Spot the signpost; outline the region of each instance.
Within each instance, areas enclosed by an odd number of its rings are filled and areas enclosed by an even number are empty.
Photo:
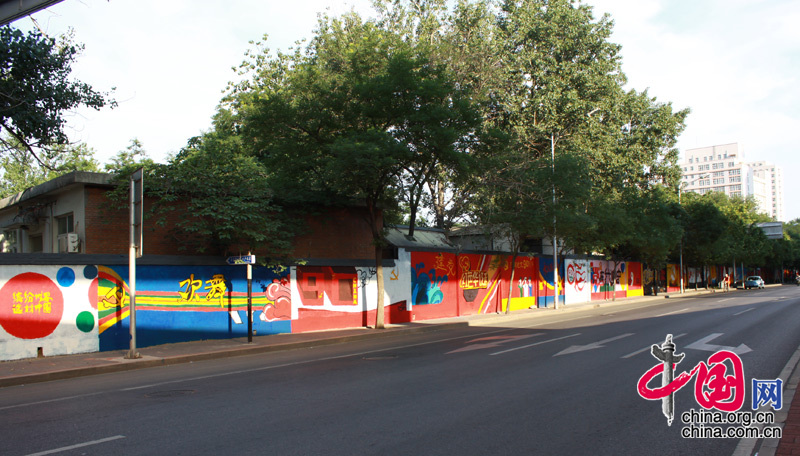
[[[236,256],[232,256],[227,258],[226,263],[229,265],[250,265],[255,264],[256,260],[255,255],[249,255]]]
[[[129,262],[129,312],[130,334],[130,349],[126,356],[129,359],[135,359],[141,357],[136,348],[136,258],[142,257],[143,247],[143,168],[140,168],[130,175],[130,239]]]
[[[247,310],[248,332],[248,343],[252,343],[252,324],[253,320],[252,315],[252,266],[256,261],[256,257],[248,252],[248,255],[244,255],[228,257],[226,261],[228,265],[247,265]]]

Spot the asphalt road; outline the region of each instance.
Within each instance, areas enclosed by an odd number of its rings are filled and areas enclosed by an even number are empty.
[[[685,353],[675,372],[688,371],[723,347],[735,350],[742,360],[747,392],[743,410],[750,410],[750,379],[776,379],[800,343],[800,287],[786,286],[684,299],[668,299],[568,313],[538,314],[499,326],[461,327],[444,331],[180,365],[0,389],[0,454],[9,456],[38,454],[83,455],[219,455],[369,454],[382,455],[513,455],[522,454],[677,455],[682,454],[731,455],[740,439],[686,439],[681,436],[681,412],[698,408],[693,380],[675,394],[675,421],[669,427],[660,400],[646,401],[637,393],[637,380],[658,362],[649,351],[672,333],[679,353]],[[660,386],[660,376],[648,386]]]

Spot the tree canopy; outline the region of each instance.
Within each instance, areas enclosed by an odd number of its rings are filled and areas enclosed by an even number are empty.
[[[0,199],[23,191],[28,188],[45,182],[72,171],[85,171],[96,172],[100,170],[99,164],[94,157],[94,151],[84,144],[57,146],[44,150],[38,155],[39,162],[21,145],[12,139],[6,143],[10,146],[0,158],[0,169],[2,173],[0,180]]]
[[[99,109],[107,105],[115,106],[115,102],[108,98],[108,94],[96,91],[87,83],[70,79],[71,66],[81,51],[83,46],[74,44],[70,35],[63,36],[58,40],[43,36],[38,30],[25,33],[9,26],[2,26],[0,30],[0,146],[4,152],[21,149],[28,152],[44,167],[49,166],[46,159],[42,159],[37,151],[58,152],[57,146],[67,145],[68,141],[64,128],[66,121],[64,114],[73,109],[83,106]]]

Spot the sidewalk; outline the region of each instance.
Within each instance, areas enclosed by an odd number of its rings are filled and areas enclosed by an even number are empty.
[[[254,337],[250,345],[245,338],[197,341],[139,348],[141,359],[124,359],[127,350],[68,355],[0,362],[0,388],[93,375],[231,357],[345,343],[359,340],[392,337],[471,326],[496,325],[537,315],[551,315],[555,312],[572,312],[598,307],[609,307],[668,298],[677,299],[711,293],[703,289],[682,294],[672,293],[634,298],[564,305],[557,311],[551,308],[518,310],[508,314],[484,314],[391,325],[382,330],[358,328]],[[800,394],[795,394],[800,378],[800,363],[792,368],[793,373],[786,381],[783,396],[784,409],[777,414],[778,421],[783,419],[784,431],[782,440],[759,442],[758,456],[800,456]]]

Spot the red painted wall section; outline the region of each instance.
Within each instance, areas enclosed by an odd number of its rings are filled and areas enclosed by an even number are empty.
[[[628,287],[627,297],[644,296],[643,279],[643,265],[639,262],[628,262],[627,265]]]
[[[511,257],[506,255],[489,255],[467,254],[459,255],[424,252],[411,252],[412,284],[413,320],[419,320],[504,311],[507,305],[512,271],[511,264]],[[533,257],[518,257],[511,286],[511,310],[527,308],[535,304],[537,285],[537,260]]]
[[[511,256],[501,255],[482,255],[466,254],[458,256],[459,272],[459,298],[461,302],[461,315],[466,315],[495,312],[504,312],[508,303],[509,287],[510,282],[511,302],[511,310],[523,309],[535,305],[537,289],[536,257],[517,257],[512,280]]]
[[[471,315],[496,311],[500,311],[502,304],[501,298],[503,292],[501,282],[501,271],[509,265],[502,256],[465,254],[458,256],[459,273],[458,290],[458,296],[460,303],[460,315]]]
[[[411,266],[412,310],[415,320],[422,320],[449,317],[459,315],[458,280],[458,265],[456,255],[451,253],[411,252]]]
[[[614,262],[599,260],[591,260],[592,300],[607,300],[639,296],[643,296],[644,292],[643,287],[643,270],[642,263],[638,262]]]
[[[673,292],[680,291],[680,269],[679,265],[675,264],[667,264],[667,292]]]
[[[352,327],[362,327],[368,325],[368,317],[362,310],[358,273],[355,267],[322,267],[300,266],[296,268],[296,292],[293,296],[293,301],[297,310],[296,318],[292,321],[292,332],[303,332],[328,329]]]

